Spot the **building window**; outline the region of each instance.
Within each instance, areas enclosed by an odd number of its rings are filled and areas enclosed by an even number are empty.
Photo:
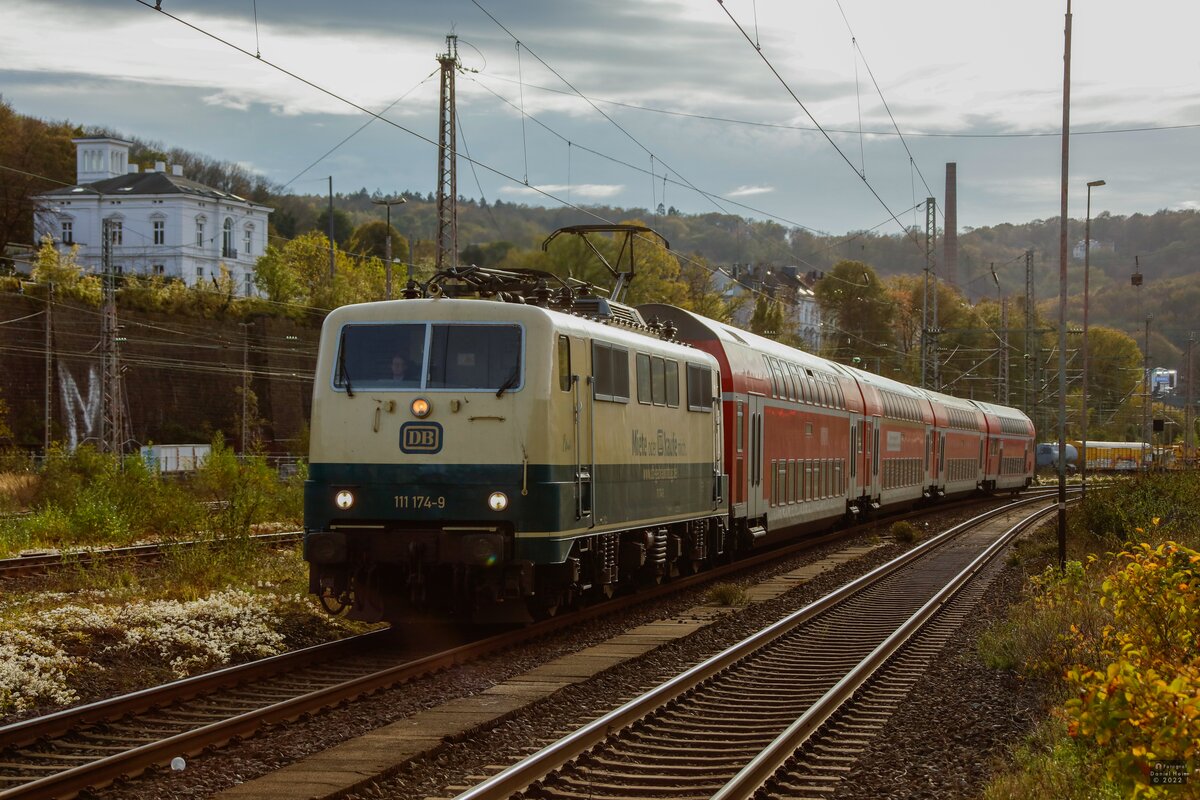
[[[196,246],[202,248],[204,245],[204,234],[205,220],[199,217],[196,221]]]
[[[201,266],[196,266],[196,282],[197,284],[201,283],[204,279],[204,268]]]
[[[243,254],[248,257],[252,251],[253,226],[248,226],[244,229],[243,246]]]
[[[156,245],[161,245],[165,243],[165,221],[161,220],[155,220],[152,222],[153,230],[153,243]]]
[[[222,257],[227,258],[236,258],[236,252],[233,246],[233,223],[232,218],[227,217],[224,222],[223,226],[222,247]]]
[[[109,230],[109,237],[111,245],[123,245],[123,222],[120,220],[108,220]]]
[[[245,289],[245,297],[251,297],[253,293],[253,276],[248,272],[244,275]]]
[[[61,239],[64,244],[73,244],[73,221],[65,220],[61,224]]]
[[[163,276],[165,273],[165,266],[161,264],[154,264],[152,267],[153,274],[157,276]]]

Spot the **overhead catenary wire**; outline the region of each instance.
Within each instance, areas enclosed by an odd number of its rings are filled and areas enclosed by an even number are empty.
[[[240,47],[202,28],[157,7],[152,6],[145,0],[136,0],[139,4],[163,14],[175,21],[197,32],[248,56],[319,91],[351,106],[395,128],[424,141],[432,146],[435,142],[393,121],[384,119],[380,115],[280,66],[262,58],[260,53],[252,54]],[[536,187],[530,187],[533,191],[597,219],[604,219],[599,214],[563,200],[552,193]],[[507,180],[518,182],[514,177],[485,163],[468,158],[471,162]],[[689,184],[690,188],[711,199],[713,195],[702,191]],[[696,263],[682,254],[675,254],[686,262]],[[746,287],[755,294],[766,295],[750,287]],[[710,271],[714,269],[706,264],[704,266]],[[278,305],[294,305],[279,302]]]
[[[739,118],[669,109],[590,95],[584,95],[588,101],[647,113],[743,126],[802,132],[819,132],[817,127]],[[861,131],[867,135],[892,137],[966,139],[996,139],[1061,138],[1061,131],[992,132],[904,131],[876,129]],[[1142,126],[1123,128],[1107,128],[1091,130],[1070,130],[1070,136],[1102,136],[1138,133],[1159,132],[1200,128],[1200,123],[1183,123],[1175,125]],[[574,97],[574,93],[526,82],[525,88]],[[832,134],[857,135],[859,130],[825,126],[824,130]],[[516,84],[515,80],[493,73],[488,75],[488,79]]]
[[[756,53],[794,101],[804,112],[848,166],[858,174],[853,164],[828,132],[824,130],[811,112],[779,72],[761,48],[756,48]],[[920,247],[920,243],[907,226],[903,225],[879,193],[865,176],[859,175],[863,183],[884,209],[892,218],[914,245]],[[746,40],[752,44],[748,34],[722,1],[716,0],[738,31]]]

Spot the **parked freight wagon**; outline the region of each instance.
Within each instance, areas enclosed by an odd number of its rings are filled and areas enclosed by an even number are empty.
[[[154,445],[142,447],[140,452],[145,463],[152,469],[161,474],[175,474],[196,471],[211,454],[211,444],[175,444],[173,445]]]

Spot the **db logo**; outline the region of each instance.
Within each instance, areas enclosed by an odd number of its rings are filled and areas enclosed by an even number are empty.
[[[404,453],[415,454],[435,454],[441,450],[443,428],[438,422],[407,422],[400,428],[400,448]]]

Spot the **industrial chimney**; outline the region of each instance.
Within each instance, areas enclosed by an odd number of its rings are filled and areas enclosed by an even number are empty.
[[[944,251],[942,277],[952,285],[958,286],[957,205],[956,178],[956,162],[946,162],[945,219],[943,238]]]

